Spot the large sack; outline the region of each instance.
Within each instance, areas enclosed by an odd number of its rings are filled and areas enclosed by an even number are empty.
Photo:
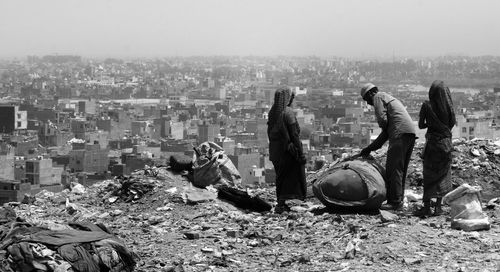
[[[450,215],[451,219],[451,228],[467,231],[486,230],[490,229],[490,223],[488,217],[483,213],[480,198],[480,192],[481,188],[476,186],[471,186],[468,184],[463,184],[443,197],[443,202],[451,206],[451,211]]]
[[[193,185],[202,188],[215,184],[221,180],[221,172],[219,168],[219,164],[217,159],[218,158],[214,157],[210,159],[198,160],[193,166]]]
[[[203,188],[207,186],[219,183],[233,186],[241,183],[241,177],[239,172],[227,155],[225,154],[223,149],[218,145],[212,142],[205,142],[195,149],[195,153],[193,159],[193,185]]]
[[[345,209],[355,211],[369,211],[379,209],[382,203],[386,198],[386,190],[384,178],[385,170],[373,160],[358,159],[356,160],[339,162],[322,171],[313,181],[313,193],[324,205],[330,208]]]

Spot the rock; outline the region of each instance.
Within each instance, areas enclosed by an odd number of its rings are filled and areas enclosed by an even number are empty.
[[[124,213],[122,210],[116,209],[117,210],[113,210],[110,214],[112,216],[118,216]]]
[[[117,201],[118,199],[118,197],[114,196],[109,198],[108,197],[108,202],[111,203],[113,203]]]
[[[260,242],[259,244],[259,241],[255,240],[252,240],[248,241],[247,245],[252,247],[256,247],[259,246]]]
[[[109,212],[105,212],[103,213],[99,215],[98,214],[98,218],[102,219],[106,218],[110,216],[110,213]]]
[[[294,206],[290,208],[290,210],[298,213],[303,213],[309,210],[308,209],[308,208],[300,206]]]
[[[183,195],[183,199],[184,198],[186,203],[191,204],[195,204],[209,201],[214,200],[217,198],[217,193],[216,193],[206,190],[196,188],[192,188],[187,190],[186,190]]]
[[[500,198],[494,198],[489,201],[488,202],[486,206],[487,208],[492,209],[496,208],[496,207],[500,206],[499,203],[500,205]]]
[[[234,230],[228,230],[226,233],[227,236],[232,238],[236,238],[238,235],[238,231]]]
[[[161,216],[153,216],[149,218],[148,221],[150,225],[155,225],[160,223],[164,221],[164,218]]]
[[[410,190],[405,190],[405,195],[406,197],[408,202],[420,202],[422,199],[422,195],[420,195]]]
[[[187,239],[192,240],[198,239],[200,238],[200,234],[196,232],[185,232],[184,235]]]
[[[157,211],[172,211],[173,209],[173,208],[167,205],[167,206],[160,207],[155,210]]]
[[[34,203],[35,203],[36,199],[36,197],[29,194],[25,194],[23,200],[21,202],[22,204],[26,204],[30,205]]]
[[[205,253],[213,253],[214,251],[214,249],[213,248],[205,247],[206,248],[202,248],[201,251]]]
[[[422,263],[422,259],[417,257],[418,258],[412,258],[408,257],[410,258],[404,258],[404,263],[408,264],[409,265],[419,264]]]
[[[172,187],[172,188],[165,190],[165,192],[172,194],[176,194],[178,190],[176,187]]]
[[[303,264],[310,263],[311,259],[310,256],[306,255],[307,254],[303,254],[298,258],[297,262]]]
[[[384,210],[380,210],[381,219],[383,223],[395,221],[400,218],[398,216],[398,215],[392,213]]]
[[[85,193],[86,190],[84,186],[78,183],[77,183],[71,188],[71,192],[72,192],[76,194],[80,194],[80,195]]]

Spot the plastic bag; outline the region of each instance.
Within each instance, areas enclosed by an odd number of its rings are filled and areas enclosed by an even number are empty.
[[[204,187],[218,183],[220,183],[233,186],[241,183],[241,175],[235,166],[220,146],[212,142],[205,142],[195,149],[195,153],[193,159],[193,185],[204,188]]]
[[[221,170],[222,177],[228,181],[233,185],[240,185],[241,183],[241,176],[238,170],[233,163],[226,154],[222,153],[218,156],[218,161],[220,170]]]
[[[468,184],[463,184],[451,192],[450,192],[443,198],[443,202],[451,206],[451,227],[454,229],[458,229],[466,231],[486,230],[490,228],[490,223],[487,216],[483,213],[480,198],[480,194],[481,188],[477,186],[471,186]]]
[[[221,177],[221,172],[219,168],[219,164],[216,156],[212,158],[207,160],[201,161],[197,161],[193,166],[193,185],[203,188],[207,186],[212,185],[220,181]]]

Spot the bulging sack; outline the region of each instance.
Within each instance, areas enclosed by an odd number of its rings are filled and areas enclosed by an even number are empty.
[[[241,184],[241,178],[240,173],[221,147],[212,142],[204,142],[197,148],[195,148],[195,152],[193,160],[193,185],[204,188],[204,187],[218,183],[234,186],[235,185]]]
[[[203,188],[207,187],[207,186],[215,184],[220,181],[221,177],[221,172],[219,168],[219,164],[217,158],[213,156],[213,158],[200,162],[194,164],[193,169],[193,185]]]
[[[338,162],[322,172],[313,181],[313,194],[326,206],[332,208],[368,211],[379,209],[382,203],[386,198],[386,190],[384,178],[385,170],[382,166],[378,165],[375,160],[357,159],[350,161]]]
[[[490,229],[490,224],[487,216],[483,213],[480,198],[480,194],[481,188],[477,186],[471,186],[468,184],[463,184],[450,192],[443,198],[443,202],[451,206],[451,211],[450,215],[451,219],[451,228],[467,231],[485,230]]]

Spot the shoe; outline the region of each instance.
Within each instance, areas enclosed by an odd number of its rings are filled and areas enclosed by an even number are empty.
[[[425,206],[416,210],[412,213],[413,215],[422,218],[426,218],[432,216],[432,213],[430,207],[425,207]]]
[[[403,203],[399,202],[400,203],[389,203],[383,204],[380,208],[380,210],[393,210],[398,211],[403,209]]]
[[[284,212],[288,212],[290,211],[290,207],[288,205],[284,204],[285,205],[277,205],[274,210],[274,211],[276,214],[280,214]]]

